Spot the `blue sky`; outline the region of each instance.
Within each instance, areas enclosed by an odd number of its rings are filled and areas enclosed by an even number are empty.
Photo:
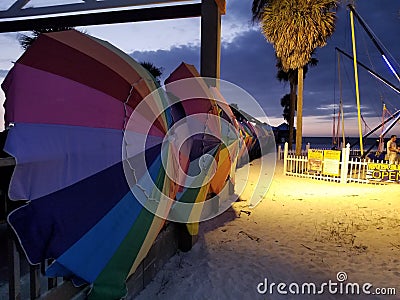
[[[222,37],[221,78],[235,84],[249,92],[259,103],[274,126],[283,122],[280,98],[289,91],[289,86],[276,80],[276,71],[273,47],[265,39],[260,32],[258,26],[251,23],[251,1],[243,0],[227,0],[227,13],[222,19]],[[164,69],[163,80],[183,61],[194,65],[199,68],[200,46],[200,18],[171,20],[125,24],[91,26],[82,28],[89,34],[107,40],[131,55],[139,61],[150,61]],[[319,60],[318,66],[310,70],[304,84],[304,136],[330,136],[332,132],[332,116],[335,104],[339,102],[339,95],[337,69],[337,60],[334,48],[339,47],[351,54],[349,15],[347,9],[342,7],[338,12],[337,30],[325,47],[317,50],[316,55]],[[400,0],[357,0],[356,8],[393,57],[400,62],[400,44],[398,40],[400,33]],[[360,69],[360,91],[362,115],[368,126],[372,128],[380,122],[383,100],[392,112],[399,108],[399,95],[370,77],[364,70]],[[346,58],[341,58],[342,71],[343,99],[345,106],[345,125],[346,135],[357,135],[355,96],[352,62]],[[359,60],[396,85],[400,85],[384,64],[377,51],[360,26],[356,26],[357,52]],[[0,81],[2,81],[12,64],[22,53],[17,41],[18,33],[0,34]],[[31,0],[30,5],[41,6],[57,3],[71,3],[80,1]],[[9,0],[1,0],[0,9],[5,9],[15,1]],[[0,103],[4,102],[4,95],[0,92]],[[394,133],[400,134],[399,130],[395,128]],[[400,66],[395,63],[399,73]]]

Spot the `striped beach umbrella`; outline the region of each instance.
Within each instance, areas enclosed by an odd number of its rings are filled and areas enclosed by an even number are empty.
[[[183,180],[179,182],[179,190],[176,196],[176,202],[171,212],[171,218],[183,222],[187,222],[189,232],[193,235],[197,234],[198,230],[197,222],[215,216],[219,210],[219,200],[216,196],[229,187],[228,181],[235,169],[238,149],[237,123],[229,106],[216,88],[211,88],[206,79],[201,77],[193,65],[183,63],[171,73],[165,82],[165,87],[170,96],[172,113],[175,125],[180,137],[185,137],[182,141],[179,154],[181,170],[188,176],[182,176]]]
[[[36,264],[50,258],[55,259],[46,272],[48,276],[62,276],[71,278],[76,285],[87,283],[93,285],[89,297],[95,299],[118,299],[126,295],[125,281],[143,259],[162,227],[171,205],[168,201],[152,201],[163,194],[174,200],[178,185],[165,173],[174,174],[176,168],[171,157],[177,153],[172,146],[162,147],[164,137],[172,123],[166,96],[159,94],[155,80],[144,68],[130,57],[108,43],[77,31],[70,31],[42,34],[17,61],[4,80],[2,87],[6,95],[6,122],[10,127],[5,150],[16,159],[16,167],[10,184],[9,197],[15,200],[28,200],[27,204],[8,215],[8,221],[16,233],[31,263]],[[152,209],[144,208],[143,203],[147,203]],[[140,113],[135,111],[140,106]]]

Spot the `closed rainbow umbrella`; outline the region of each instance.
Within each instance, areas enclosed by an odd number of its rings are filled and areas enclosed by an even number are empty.
[[[93,287],[89,297],[97,299],[115,299],[123,297],[126,293],[125,281],[134,271],[147,252],[162,227],[171,205],[169,201],[152,201],[162,194],[173,199],[177,191],[175,183],[165,174],[167,169],[173,173],[176,168],[167,158],[175,155],[173,147],[168,145],[162,147],[164,137],[173,120],[166,109],[168,105],[167,98],[159,91],[154,92],[158,86],[150,74],[131,58],[105,41],[72,30],[41,35],[18,60],[1,85],[6,95],[6,122],[11,125],[4,150],[16,158],[16,165],[9,192],[11,199],[29,200],[28,204],[14,211],[9,215],[8,220],[20,240],[30,262],[35,265],[50,257],[56,260],[48,269],[46,275],[70,277],[75,284],[89,283]],[[135,139],[143,148],[131,143]],[[141,116],[135,111],[140,106]]]

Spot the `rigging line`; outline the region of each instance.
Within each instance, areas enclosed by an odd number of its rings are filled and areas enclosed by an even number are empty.
[[[371,65],[371,69],[377,74],[375,66],[371,58],[371,57],[366,40],[365,35],[366,34],[361,34],[366,54],[368,58],[369,64]],[[376,86],[378,91],[379,91],[379,94],[382,100],[383,96],[382,82],[379,82],[380,84],[377,82],[374,82]],[[358,26],[359,27],[360,27],[359,23]]]
[[[371,130],[371,129],[368,125],[363,116],[362,114],[361,117],[361,118],[364,124],[365,128],[364,128],[366,132],[366,129]]]
[[[383,135],[387,135],[385,134],[388,133],[395,125],[399,120],[400,118],[400,113],[398,112],[395,113],[396,117],[394,117],[392,122],[383,133]]]
[[[390,111],[387,106],[388,103],[384,103],[383,101],[383,103],[386,113],[386,115],[390,116],[394,116],[393,115]],[[395,107],[389,102],[389,103],[391,106],[391,108],[395,110],[397,114],[398,109]]]
[[[383,103],[382,119],[382,125],[380,137],[381,135],[381,138],[384,130],[384,125],[385,125],[384,121],[386,117],[387,112],[388,112],[386,108],[386,105],[384,104]]]
[[[372,41],[377,48],[385,62],[393,74],[398,80],[400,83],[400,76],[389,61],[386,56],[380,44],[378,43],[379,39],[375,38],[375,37],[372,31],[371,32],[368,26],[363,19],[357,12],[352,4],[347,5],[351,11],[355,15],[357,19]]]
[[[346,64],[342,64],[342,68],[344,69],[345,77],[345,81],[343,82],[349,83],[354,82],[354,78],[352,78],[349,74],[348,67],[347,69]],[[345,135],[344,112],[343,105],[344,107],[343,95],[341,96],[342,100],[342,121],[343,119],[342,126],[342,139],[344,140],[343,145],[346,145]],[[355,98],[355,91],[352,87],[350,90],[350,95],[346,97],[352,97],[354,100]],[[344,52],[340,51],[338,51],[342,54],[344,54]],[[343,91],[343,83],[342,85],[342,93]],[[338,50],[340,49],[336,47],[337,51]],[[352,107],[351,105],[350,107]]]
[[[383,47],[386,51],[390,57],[393,63],[394,62],[400,69],[400,65],[392,54],[388,51],[386,47],[382,44]]]
[[[389,104],[391,109],[395,111],[399,110],[399,108],[397,106],[393,105],[393,103],[389,101],[385,101],[387,102],[385,103],[388,108],[388,104]]]
[[[344,70],[345,76],[345,81],[343,82],[349,83],[354,82],[354,78],[352,78],[349,74],[348,67],[347,69],[346,64],[342,64],[342,66]],[[355,98],[355,92],[353,88],[352,88],[348,90],[350,90],[350,95],[346,97],[350,97]],[[339,51],[342,54],[346,54],[345,52],[340,50],[339,48],[335,47],[335,49]],[[343,99],[343,95],[342,98],[342,104],[344,105]],[[344,131],[344,124],[343,126],[343,133]],[[343,118],[344,116],[344,111],[343,113]],[[343,87],[342,90],[343,92]],[[351,105],[350,107],[352,107]]]
[[[394,119],[395,119],[391,124],[385,131],[383,134],[384,135],[392,128],[397,121],[400,116],[400,110],[398,111],[397,111],[389,118],[384,121],[384,125],[385,124]],[[368,137],[376,131],[383,125],[381,124],[377,126],[367,134],[363,136],[363,140],[364,139]],[[350,147],[351,148],[352,148],[358,144],[360,142],[356,140],[355,143],[354,141]]]
[[[340,69],[341,71],[340,60],[340,53],[337,53],[338,59],[338,68],[339,86],[339,109],[338,124],[339,122],[339,116],[341,116],[341,120],[342,140],[344,146],[345,144],[345,140],[344,121],[343,100],[342,93],[342,87],[341,74]],[[339,129],[339,125],[337,131],[338,141],[339,139],[339,133],[338,135]]]
[[[334,91],[333,108],[333,120],[332,137],[332,145],[333,147],[336,143],[336,141],[337,137],[335,133],[336,117],[335,104],[336,106],[336,73],[335,71],[334,82]],[[336,68],[336,58],[335,61],[335,70]]]
[[[385,46],[379,38],[369,26],[369,25],[365,23],[365,25],[371,33],[376,40],[385,51],[395,64],[400,68],[400,65],[393,56],[390,52]]]
[[[348,29],[351,25],[350,18],[349,14],[346,14],[346,27],[342,30],[344,30],[344,39],[345,43],[344,48],[347,49],[351,48],[351,34],[349,34]]]
[[[379,82],[382,84],[376,84],[378,88],[381,97],[381,101],[383,104],[383,99],[387,99],[388,95],[387,94],[387,90],[383,88],[382,83],[383,82]],[[370,57],[369,52],[367,54],[371,65],[373,70],[377,73],[375,67],[372,62]],[[365,41],[365,38],[363,34],[364,39]],[[382,46],[384,47],[383,44]],[[368,47],[367,50],[368,52]],[[389,54],[390,56],[390,53]]]
[[[340,115],[341,111],[340,104],[342,100],[341,98],[342,94],[342,80],[340,76],[340,53],[337,53],[337,67],[338,73],[339,91],[339,109],[337,119],[337,126],[335,135],[336,139],[336,143],[339,144],[339,140],[340,140],[339,136],[340,120]],[[336,119],[336,114],[335,117]]]
[[[368,58],[369,64],[371,65],[371,69],[376,73],[375,67],[371,59],[371,58],[368,47],[365,37],[365,33],[363,34],[361,34],[362,41],[364,46],[365,52]],[[374,81],[374,83],[379,94],[380,98],[382,98],[382,91],[381,84],[383,83],[378,84],[378,82]],[[381,108],[376,105],[375,101],[369,101],[371,104],[373,110],[374,108],[375,112],[379,111],[380,113],[381,109]],[[359,23],[356,24],[358,30],[361,32]],[[379,118],[381,117],[377,116],[378,121],[380,121]],[[368,97],[372,95],[368,94]],[[373,94],[372,97],[374,98]]]
[[[371,68],[374,72],[375,71],[375,67],[371,59],[370,55],[366,41],[365,36],[365,34],[361,34],[362,39],[364,46],[366,54],[368,58],[369,64],[370,62]],[[357,24],[357,28],[360,28],[360,24]]]
[[[335,124],[336,120],[336,117],[334,113],[333,117],[333,121],[332,134],[332,146],[336,145],[336,136],[335,134],[336,130]]]
[[[344,71],[345,75],[345,79],[347,79],[343,82],[352,83],[354,84],[354,78],[350,78],[352,77],[349,75],[348,67],[347,69],[346,64],[342,64]],[[355,92],[353,88],[351,88],[350,91],[350,95],[346,97],[353,97],[351,98],[355,99]],[[349,106],[350,108],[353,106]],[[342,89],[343,91],[343,88]]]
[[[357,64],[359,65],[368,71],[368,73],[377,79],[384,83],[389,87],[399,94],[400,94],[400,88],[396,87],[395,85],[391,83],[387,80],[379,75],[362,63],[357,60]],[[352,60],[354,58],[336,46],[335,49],[340,52],[347,57]]]

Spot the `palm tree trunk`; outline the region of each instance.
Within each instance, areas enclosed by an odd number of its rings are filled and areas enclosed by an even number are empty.
[[[288,147],[291,151],[293,148],[294,126],[295,104],[296,106],[296,86],[294,83],[290,82],[290,94],[289,113],[290,113],[289,118],[289,136]]]
[[[297,116],[296,137],[296,156],[300,156],[301,155],[302,143],[302,116],[303,96],[303,67],[299,67],[301,68],[298,68],[298,83],[297,104]]]

